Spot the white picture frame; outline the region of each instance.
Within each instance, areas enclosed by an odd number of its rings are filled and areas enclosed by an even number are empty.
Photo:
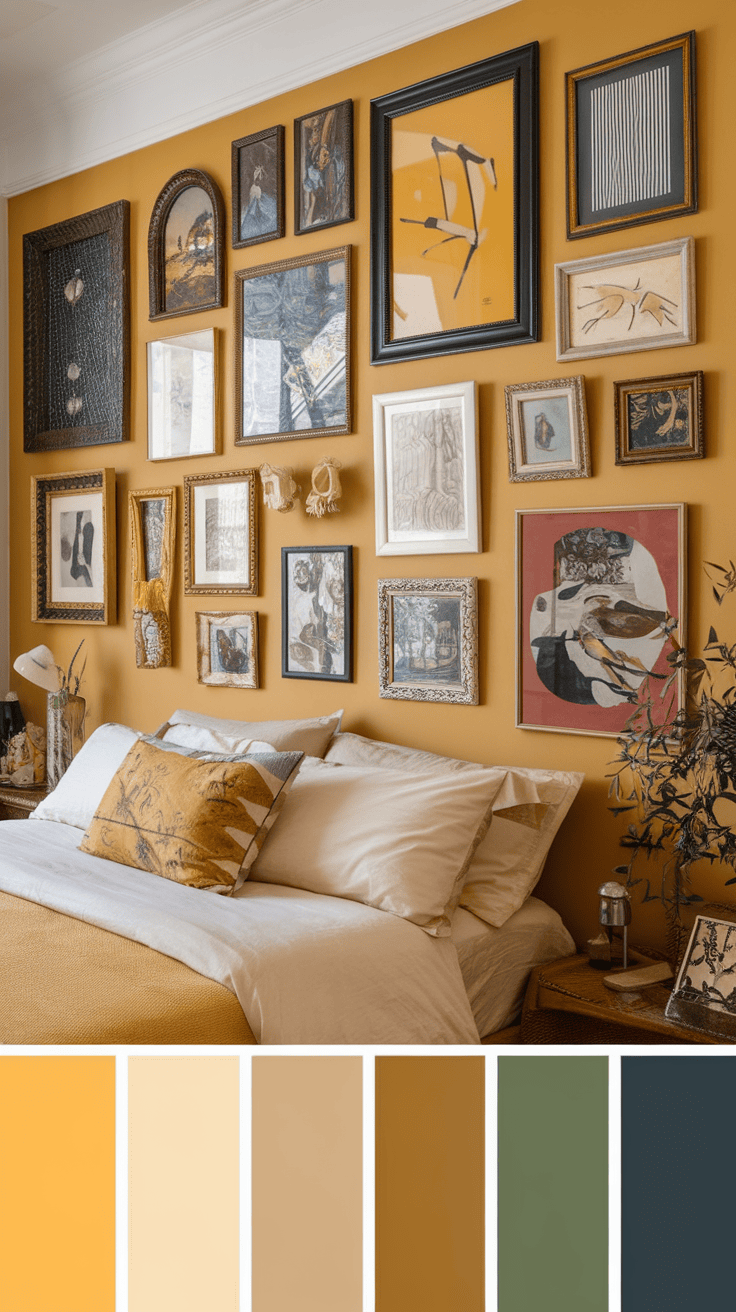
[[[510,384],[505,389],[509,462],[509,481],[514,482],[591,477],[587,415],[583,376],[574,377],[523,384]]]
[[[480,553],[480,496],[476,383],[466,382],[374,395],[373,402],[376,539],[376,553],[380,556],[468,553]]]
[[[668,242],[555,264],[555,288],[557,359],[563,361],[599,357],[696,343],[696,318],[694,238],[685,237]]]
[[[148,460],[155,461],[216,454],[216,331],[209,328],[150,341],[147,345],[148,421]]]

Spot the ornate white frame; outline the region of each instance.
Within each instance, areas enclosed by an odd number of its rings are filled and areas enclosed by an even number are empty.
[[[478,675],[478,631],[477,578],[416,579],[379,579],[379,684],[381,697],[417,701],[444,702],[456,704],[477,705],[479,700]],[[393,600],[395,596],[456,596],[461,602],[461,686],[451,687],[439,684],[415,685],[395,682],[393,675]]]
[[[505,394],[509,459],[509,478],[510,482],[579,478],[591,477],[588,428],[583,376],[579,375],[574,377],[523,384],[506,385]],[[552,461],[542,463],[529,463],[525,451],[522,407],[524,402],[546,398],[567,398],[571,438],[571,459]]]

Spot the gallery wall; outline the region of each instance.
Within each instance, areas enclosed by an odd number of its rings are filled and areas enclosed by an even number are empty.
[[[736,187],[729,136],[736,118],[736,86],[729,55],[736,37],[736,12],[721,0],[673,0],[665,9],[619,0],[616,24],[582,0],[525,0],[517,5],[160,143],[14,198],[9,204],[10,356],[11,656],[45,641],[63,665],[82,636],[86,639],[88,730],[109,719],[150,731],[177,706],[242,719],[284,718],[345,709],[344,728],[467,759],[585,771],[586,781],[549,858],[538,892],[560,911],[578,942],[595,932],[598,886],[621,859],[617,843],[623,822],[607,813],[607,775],[616,745],[611,738],[515,728],[514,513],[519,508],[618,506],[685,501],[689,508],[688,571],[690,640],[699,647],[713,622],[733,641],[736,633],[736,601],[717,613],[701,562],[734,557],[730,487],[734,449],[731,273]],[[541,339],[534,344],[374,366],[369,363],[370,99],[532,41],[540,42],[540,198]],[[181,493],[172,612],[173,666],[153,671],[135,668],[128,491],[182,485],[184,475],[258,467],[263,461],[294,466],[298,483],[308,490],[312,467],[325,455],[342,461],[342,512],[319,520],[305,516],[303,501],[288,515],[260,509],[260,595],[246,604],[259,612],[261,688],[250,691],[203,687],[196,679],[195,611],[218,608],[218,599],[183,596]],[[30,455],[23,454],[22,234],[124,198],[131,203],[131,440],[121,445]],[[694,28],[697,32],[700,206],[697,214],[570,242],[566,241],[564,72]],[[234,271],[348,244],[353,248],[353,431],[349,436],[234,447]],[[470,379],[478,381],[483,552],[472,555],[376,558],[374,532],[372,394]],[[287,235],[281,240],[233,252],[227,239],[225,308],[161,324],[148,320],[147,232],[151,211],[161,187],[179,169],[194,167],[210,172],[227,200],[226,235],[230,229],[230,142],[280,122],[286,127]],[[697,345],[558,364],[555,354],[553,264],[691,235],[696,243]],[[118,621],[107,628],[31,623],[30,475],[97,468],[114,464],[117,473]],[[479,579],[480,705],[473,707],[381,700],[378,688],[377,580],[384,577],[440,577],[472,575]],[[353,683],[339,685],[281,678],[281,546],[330,544],[354,545],[356,646]],[[220,455],[151,464],[147,459],[146,341],[201,327],[219,329]],[[570,376],[584,374],[591,439],[592,478],[512,485],[508,478],[504,385]],[[700,369],[705,372],[705,460],[619,467],[614,460],[613,380]],[[356,221],[329,231],[293,236],[293,119],[349,97],[355,101]],[[634,939],[657,944],[663,939],[661,910],[634,905]],[[14,676],[27,715],[43,716],[43,694]],[[718,872],[710,872],[698,885],[705,894],[723,894]]]

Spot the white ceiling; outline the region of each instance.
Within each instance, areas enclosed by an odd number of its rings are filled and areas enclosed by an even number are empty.
[[[0,0],[0,194],[12,195],[172,135],[505,6],[519,0],[455,0],[450,10],[443,0],[333,0],[196,0],[184,6],[173,0]]]

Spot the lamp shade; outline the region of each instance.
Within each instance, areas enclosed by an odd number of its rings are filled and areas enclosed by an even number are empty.
[[[62,686],[59,671],[54,656],[48,647],[42,644],[19,656],[15,661],[12,668],[30,682],[50,692],[58,692]]]

